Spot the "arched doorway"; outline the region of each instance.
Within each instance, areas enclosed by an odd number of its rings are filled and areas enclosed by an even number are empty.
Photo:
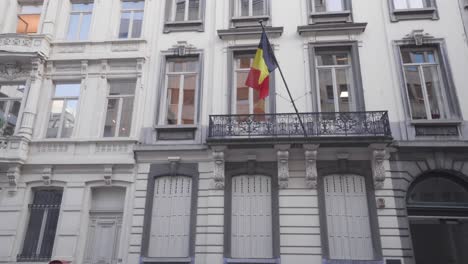
[[[420,177],[410,186],[407,196],[407,206],[413,249],[416,264],[464,264],[468,263],[468,223],[468,183],[465,179],[446,172],[430,172]]]

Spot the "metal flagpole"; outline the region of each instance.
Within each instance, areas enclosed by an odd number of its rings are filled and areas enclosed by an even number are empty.
[[[291,102],[293,106],[300,124],[303,130],[304,134],[304,135],[307,139],[307,133],[304,125],[301,118],[298,110],[293,99],[291,94],[287,83],[284,76],[281,68],[274,54],[270,44],[268,42],[268,48],[270,49],[269,51],[272,55],[275,63],[278,68],[279,71],[284,84],[289,96]],[[259,23],[260,24],[262,28],[262,32],[266,34],[264,24],[263,26],[263,21],[260,20]]]

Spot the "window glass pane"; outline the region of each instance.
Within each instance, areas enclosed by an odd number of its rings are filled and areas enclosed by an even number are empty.
[[[135,89],[136,85],[135,81],[115,81],[117,82],[112,82],[110,85],[110,90],[109,95],[132,95],[135,93]]]
[[[84,14],[82,17],[82,21],[81,25],[79,38],[80,40],[84,40],[88,39],[89,30],[90,26],[91,18],[91,14]]]
[[[182,124],[194,124],[195,108],[195,100],[196,82],[196,78],[195,74],[190,76],[185,76],[184,85],[183,103],[182,110]]]
[[[42,10],[42,5],[25,5],[21,6],[21,14],[41,14]]]
[[[317,60],[317,65],[319,66],[332,65],[336,64],[334,62],[333,54],[325,54],[327,53],[322,54],[318,53],[316,58]]]
[[[51,256],[54,243],[55,235],[57,227],[58,220],[59,214],[59,208],[53,208],[49,209],[48,208],[47,215],[46,224],[44,228],[43,238],[41,246],[40,255],[43,256]]]
[[[15,128],[18,120],[21,103],[20,101],[11,101],[10,104],[10,109],[9,109],[5,120],[4,127],[3,135],[8,136],[10,136],[14,134]]]
[[[335,112],[334,87],[333,89],[332,73],[330,69],[319,69],[318,71],[318,75],[320,94],[320,100],[321,112]]]
[[[179,110],[178,112],[179,102],[179,98],[180,76],[168,76],[167,102],[168,106],[167,113],[167,124],[177,124]]]
[[[85,4],[72,4],[72,11],[83,11],[92,12],[93,6],[93,4],[92,3],[89,3]]]
[[[259,16],[264,15],[266,14],[265,9],[266,11],[265,5],[265,1],[263,0],[252,0],[252,4],[253,16]]]
[[[190,0],[189,3],[189,20],[198,20],[199,18],[199,9],[200,1],[198,0]]]
[[[129,28],[131,16],[131,13],[127,12],[123,12],[121,15],[120,25],[119,32],[119,38],[127,38],[129,34]]]
[[[134,10],[137,9],[141,10],[144,9],[144,1],[135,2],[131,1],[122,1],[122,9],[130,9]]]
[[[104,137],[114,137],[115,135],[115,131],[117,123],[117,118],[119,102],[119,99],[108,99],[107,110],[105,123],[104,130]]]
[[[254,89],[252,89],[253,91],[253,99],[254,103],[253,110],[253,114],[265,114],[265,101],[264,99],[260,100],[259,95],[260,97],[260,94],[258,90]]]
[[[436,63],[436,58],[435,60],[434,52],[432,51],[428,51],[426,52],[427,58],[427,62],[430,63]]]
[[[175,16],[174,20],[177,21],[184,21],[185,19],[185,1],[187,0],[175,0]]]
[[[69,29],[68,27],[67,39],[70,40],[76,39],[79,25],[80,14],[72,14],[71,16],[70,14]]]
[[[237,72],[237,76],[236,81],[237,85],[236,90],[237,88],[236,109],[236,114],[250,114],[250,103],[249,99],[250,89],[252,89],[246,86],[245,85],[245,81],[248,75],[248,72]]]
[[[80,92],[80,84],[57,84],[56,86],[55,93],[54,97],[78,97]]]
[[[5,98],[21,98],[23,97],[24,89],[25,89],[24,85],[6,85],[4,86],[0,86],[0,99]]]
[[[64,118],[63,123],[62,133],[61,137],[66,138],[67,138],[71,137],[76,120],[75,121],[76,117],[77,106],[78,100],[67,100],[66,105],[66,106],[63,118]]]
[[[409,8],[423,8],[424,6],[424,0],[409,0]]]
[[[134,12],[133,17],[133,25],[132,34],[132,38],[139,38],[141,35],[143,19],[143,12]]]
[[[121,116],[119,134],[120,137],[128,137],[130,134],[132,122],[133,104],[134,100],[133,96],[129,98],[123,98],[122,108],[121,112]]]
[[[327,0],[314,0],[314,11],[317,12],[326,12],[326,3],[325,1]]]
[[[249,69],[251,65],[252,58],[250,57],[242,57],[238,59],[238,68],[241,69]]]
[[[0,101],[0,128],[4,128],[4,127],[6,124],[7,115],[6,111],[7,103],[6,101]]]
[[[344,0],[326,0],[326,4],[327,12],[333,12],[342,11],[344,10],[343,1]]]
[[[408,203],[444,203],[453,204],[457,203],[462,204],[468,204],[468,190],[462,185],[457,182],[451,180],[442,176],[434,175],[417,183],[411,191],[408,196]]]
[[[412,114],[413,119],[425,119],[427,118],[425,106],[425,102],[422,89],[422,86],[419,73],[417,66],[406,66],[405,69],[406,84],[411,108]]]
[[[58,133],[58,129],[60,125],[60,119],[63,108],[64,102],[63,100],[54,100],[53,102],[52,100],[51,112],[50,114],[48,128],[46,137],[49,138],[53,137],[57,137]]]
[[[40,15],[34,14],[24,14],[18,16],[17,33],[27,34],[28,33],[37,33],[40,19]]]
[[[240,10],[239,9],[240,13],[239,11],[240,16],[249,16],[249,0],[240,0],[240,4],[239,8]]]
[[[430,106],[431,114],[432,119],[436,119],[447,118],[443,114],[443,112],[441,108],[443,104],[442,101],[443,100],[438,71],[437,66],[428,66],[423,68],[425,82]]]
[[[351,81],[350,70],[349,68],[347,69],[336,69],[336,80],[338,91],[338,99],[339,107],[338,111],[341,112],[345,112],[354,111],[355,109],[354,104],[353,106],[354,100],[353,95],[351,87]]]
[[[335,57],[336,65],[349,65],[350,63],[350,59],[348,55],[348,53],[338,53],[334,55],[336,56]]]

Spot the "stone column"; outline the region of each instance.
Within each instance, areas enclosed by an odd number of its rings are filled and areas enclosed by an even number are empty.
[[[33,130],[35,119],[36,119],[38,102],[43,79],[44,61],[39,58],[34,58],[32,61],[32,68],[31,75],[26,88],[28,90],[27,99],[25,105],[18,135],[27,138],[29,141],[32,137]]]
[[[53,38],[55,37],[56,29],[56,23],[58,15],[58,12],[60,8],[62,1],[63,0],[47,0],[45,1],[44,2],[44,8],[47,8],[46,9],[43,16],[43,22],[42,27],[41,34],[47,35]]]

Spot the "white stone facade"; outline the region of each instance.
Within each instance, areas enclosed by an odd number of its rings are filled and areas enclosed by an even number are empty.
[[[286,264],[319,263],[416,264],[407,206],[407,193],[419,176],[439,172],[456,175],[460,182],[468,182],[468,106],[463,99],[468,98],[468,45],[468,1],[431,0],[427,7],[400,9],[394,0],[367,1],[359,0],[328,1],[330,11],[317,11],[313,0],[282,1],[278,0],[250,1],[263,3],[259,15],[251,5],[246,16],[236,0],[187,0],[183,15],[172,10],[170,0],[143,0],[141,9],[133,6],[124,12],[122,7],[131,0],[42,0],[0,0],[0,87],[16,87],[23,97],[11,98],[1,90],[0,187],[0,263],[44,263],[56,259],[78,264],[204,263],[279,263]],[[263,20],[275,53],[300,113],[318,113],[333,106],[334,112],[388,111],[380,121],[370,121],[361,115],[354,118],[358,126],[377,125],[391,129],[391,137],[384,129],[374,133],[347,134],[337,128],[329,135],[313,134],[322,128],[308,121],[309,135],[279,136],[277,131],[249,137],[231,135],[214,136],[209,129],[217,126],[225,133],[228,126],[210,119],[210,115],[231,115],[243,113],[237,102],[244,100],[252,113],[252,91],[242,100],[235,75],[242,71],[240,58],[251,56],[258,46],[261,31],[257,20]],[[272,245],[260,255],[251,254],[243,257],[233,237],[242,233],[232,225],[237,198],[233,180],[237,175],[252,179],[255,197],[259,188],[267,188],[269,211],[258,213],[271,228],[265,233]],[[330,179],[362,179],[363,190],[352,192],[357,201],[367,201],[362,214],[351,216],[363,220],[369,231],[358,240],[370,244],[370,249],[351,250],[350,255],[332,244],[333,231],[329,221],[334,217],[328,198],[334,194],[325,186]],[[173,217],[181,212],[160,216],[154,193],[158,177],[184,177],[189,180],[191,194],[186,196],[185,222],[176,226],[187,245],[188,254],[173,251],[158,255],[151,239],[159,235],[154,229],[157,217]],[[26,237],[33,237],[31,223],[36,194],[44,190],[62,193],[60,202],[41,212],[42,223],[35,240],[52,241],[49,246],[35,243],[28,252]],[[281,114],[294,112],[278,69],[271,79],[269,96],[262,111]],[[337,51],[346,54],[347,65],[337,62],[322,92],[318,81],[321,70],[331,65],[316,65],[317,57]],[[40,5],[36,32],[20,32],[19,17],[35,20],[20,6],[33,6]],[[85,37],[82,24],[76,40],[69,36],[74,9],[83,24],[87,13],[74,5],[89,6],[89,31]],[[407,89],[412,81],[404,67],[419,67],[421,98],[412,98]],[[406,65],[400,54],[406,49],[424,52],[428,63],[421,66],[417,60]],[[121,21],[125,12],[131,15],[130,23],[134,37],[122,36]],[[61,84],[79,87],[77,95],[59,94],[57,88]],[[20,103],[12,128],[8,127],[13,110],[6,110],[6,102],[12,105],[15,100]],[[165,66],[177,60],[190,62],[180,72]],[[114,84],[131,83],[130,93],[113,92]],[[45,224],[52,213],[46,210],[59,210],[55,229]],[[115,240],[107,244],[99,240],[95,227]],[[344,87],[336,80],[342,66],[347,68]],[[143,16],[139,34],[136,16],[139,11]],[[180,86],[168,92],[173,77]],[[321,125],[339,114],[320,118]],[[63,103],[57,116],[54,101]],[[197,7],[195,16],[188,9],[189,4]],[[260,243],[247,233],[253,246]],[[45,230],[55,230],[50,240]],[[117,102],[116,112],[112,112],[112,102]],[[429,75],[425,68],[437,69]],[[327,107],[323,101],[325,97],[331,101]],[[263,228],[262,222],[251,229]],[[134,103],[126,108],[125,101]]]

